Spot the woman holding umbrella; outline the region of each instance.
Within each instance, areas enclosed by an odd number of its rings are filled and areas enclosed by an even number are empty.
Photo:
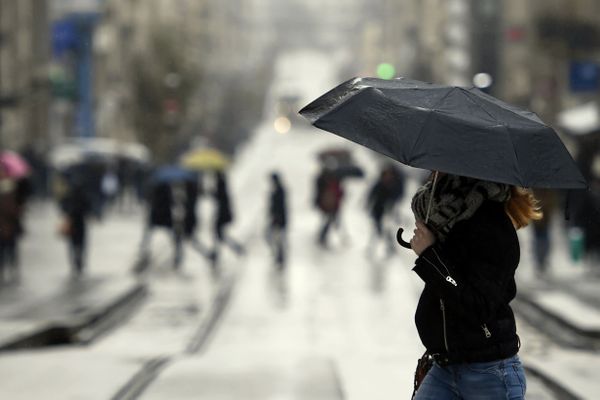
[[[413,250],[418,256],[413,270],[426,282],[414,317],[421,340],[428,352],[419,362],[415,380],[415,399],[523,399],[525,395],[525,376],[517,354],[520,342],[516,332],[515,319],[509,304],[516,294],[515,271],[519,262],[520,252],[516,230],[541,217],[535,198],[527,188],[579,189],[588,187],[586,181],[555,131],[532,112],[520,109],[476,89],[442,85],[403,78],[384,80],[372,78],[356,78],[340,84],[299,111],[315,126],[360,144],[407,165],[433,171],[432,178],[415,195],[411,203],[417,225],[409,244],[398,235],[398,243]]]
[[[515,273],[520,257],[519,245],[516,230],[541,217],[541,213],[531,191],[504,184],[433,172],[432,177],[413,197],[412,206],[417,225],[410,243],[412,249],[418,256],[413,270],[426,282],[416,312],[415,319],[420,338],[427,351],[425,359],[434,362],[415,394],[415,399],[448,399],[455,398],[520,399],[524,397],[526,387],[524,371],[517,354],[520,344],[516,331],[515,319],[509,303],[516,296]]]

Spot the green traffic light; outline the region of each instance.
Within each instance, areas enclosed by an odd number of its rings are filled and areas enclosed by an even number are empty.
[[[382,63],[377,66],[377,76],[382,79],[390,79],[394,78],[396,73],[395,69],[393,65],[389,63]]]

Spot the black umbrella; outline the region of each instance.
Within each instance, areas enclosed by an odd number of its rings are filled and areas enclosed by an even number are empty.
[[[348,139],[410,166],[525,187],[558,188],[574,189],[587,187],[586,181],[555,131],[532,113],[501,101],[476,89],[440,85],[402,78],[387,80],[372,78],[354,78],[332,89],[302,109],[300,113],[315,126]],[[398,241],[406,247],[407,243],[401,240],[399,229]]]
[[[586,188],[587,184],[570,155],[554,130],[543,122],[533,113],[505,103],[477,89],[438,85],[402,78],[387,80],[372,78],[355,78],[340,85],[320,97],[299,112],[315,126],[348,139],[410,166],[525,187],[560,188]]]
[[[320,162],[325,163],[331,161],[337,164],[342,165],[354,164],[352,153],[348,149],[342,148],[327,148],[327,149],[320,151],[317,155]]]
[[[364,171],[359,166],[355,165],[343,165],[338,167],[333,171],[336,176],[340,179],[349,178],[364,178]]]
[[[364,178],[364,171],[355,162],[350,151],[344,148],[329,148],[321,151],[317,154],[320,162],[325,166],[323,167],[330,169],[338,179],[351,178]]]

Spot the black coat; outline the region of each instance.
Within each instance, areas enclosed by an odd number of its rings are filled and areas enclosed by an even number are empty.
[[[519,345],[514,316],[509,304],[516,294],[515,273],[520,257],[518,237],[509,217],[505,212],[503,203],[486,201],[470,219],[457,223],[449,233],[445,242],[436,244],[425,250],[417,260],[414,270],[426,283],[420,298],[415,317],[417,328],[423,344],[430,352],[443,354],[452,362],[484,362],[510,357],[518,352]]]
[[[224,177],[220,176],[217,179],[216,190],[214,194],[215,199],[217,204],[217,216],[215,222],[216,226],[223,226],[228,224],[233,221],[233,213],[231,207],[229,195],[226,182]]]
[[[70,226],[70,233],[69,238],[74,244],[81,245],[85,244],[86,234],[86,225],[87,219],[92,212],[92,203],[86,187],[78,184],[72,186],[63,200],[61,205],[64,213],[69,218]]]
[[[173,202],[171,190],[168,184],[162,183],[151,188],[149,200],[149,222],[151,226],[157,226],[171,228],[173,223],[171,212],[171,207]]]
[[[270,222],[271,226],[285,228],[287,224],[286,192],[281,184],[277,184],[273,190],[270,197],[270,207],[269,205]]]
[[[186,182],[186,195],[185,210],[184,231],[187,237],[193,234],[196,228],[198,223],[198,219],[196,211],[197,204],[197,200],[200,193],[200,189],[199,185],[195,182]]]

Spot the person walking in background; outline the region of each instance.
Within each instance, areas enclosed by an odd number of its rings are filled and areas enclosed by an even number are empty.
[[[536,273],[540,277],[546,274],[548,267],[548,257],[550,253],[552,244],[551,235],[551,230],[553,215],[558,205],[557,195],[555,191],[550,189],[534,189],[535,197],[539,200],[541,208],[543,212],[543,218],[533,221],[532,225],[533,229],[533,243]]]
[[[382,168],[379,178],[372,186],[369,191],[367,198],[367,207],[370,216],[373,222],[374,232],[368,245],[368,253],[371,254],[376,241],[384,240],[387,246],[387,251],[388,255],[392,254],[395,250],[396,246],[393,232],[388,229],[384,226],[384,216],[389,216],[393,211],[395,206],[402,198],[404,194],[405,179],[402,171],[397,168],[392,164],[387,164]]]
[[[183,246],[184,242],[189,242],[196,251],[204,257],[210,258],[210,252],[200,241],[195,234],[198,223],[198,219],[196,211],[197,200],[199,195],[199,186],[197,181],[184,181],[180,182],[175,182],[171,185],[172,197],[171,211],[173,226],[172,226],[174,242],[175,256],[175,260],[174,265],[175,269],[179,268],[183,259]]]
[[[21,231],[20,210],[15,181],[9,178],[0,163],[0,283],[17,280],[19,277],[19,263],[17,243]]]
[[[287,217],[286,191],[277,172],[275,172],[270,175],[272,187],[269,197],[269,208],[267,240],[273,254],[276,265],[280,271],[284,270],[286,261],[286,248],[287,244],[286,231],[288,215]]]
[[[214,230],[215,246],[211,255],[213,270],[217,268],[220,255],[220,249],[222,245],[227,245],[238,255],[242,255],[245,251],[242,245],[228,235],[225,230],[228,225],[233,222],[234,218],[233,212],[231,206],[230,198],[225,175],[221,170],[216,173],[215,191],[213,195],[216,203],[216,215],[214,221]]]
[[[68,184],[67,192],[61,202],[61,207],[64,214],[62,233],[67,239],[69,246],[69,258],[71,265],[73,276],[77,278],[81,276],[84,271],[85,267],[87,236],[87,222],[89,217],[93,212],[92,202],[89,196],[86,186],[83,181],[77,177],[73,177]]]
[[[339,227],[339,215],[340,209],[344,196],[344,191],[342,187],[340,179],[336,176],[334,171],[324,166],[316,179],[316,187],[315,204],[322,214],[322,224],[319,231],[317,243],[324,248],[328,247],[328,235],[332,226]]]
[[[418,190],[412,200],[412,209],[415,215],[416,227],[410,245],[418,257],[413,269],[425,283],[416,311],[415,320],[420,338],[427,351],[425,356],[434,362],[416,391],[414,399],[420,399],[524,399],[526,387],[524,370],[517,354],[520,346],[514,315],[509,304],[516,294],[515,273],[520,257],[519,243],[516,230],[542,217],[532,191],[504,184],[434,172],[431,180]]]
[[[174,261],[173,266],[176,270],[180,268],[183,257],[182,243],[186,233],[186,211],[187,195],[185,182],[173,182],[170,187],[171,191],[171,209],[172,229],[174,253]]]
[[[148,210],[147,219],[139,249],[139,259],[137,269],[141,269],[146,265],[149,260],[149,248],[152,235],[155,228],[161,227],[171,229],[173,225],[171,210],[172,196],[169,184],[165,182],[161,182],[156,184],[148,184],[147,189],[147,204]]]
[[[186,240],[191,244],[192,248],[202,256],[208,259],[211,259],[211,252],[208,247],[203,244],[197,236],[197,232],[200,220],[197,211],[197,205],[199,197],[203,194],[204,190],[202,182],[202,179],[191,181],[185,181],[185,191],[186,195],[185,200],[184,235]]]
[[[114,203],[121,189],[121,183],[117,174],[114,167],[109,167],[102,176],[101,181],[101,185],[102,203],[105,207],[110,208]]]

